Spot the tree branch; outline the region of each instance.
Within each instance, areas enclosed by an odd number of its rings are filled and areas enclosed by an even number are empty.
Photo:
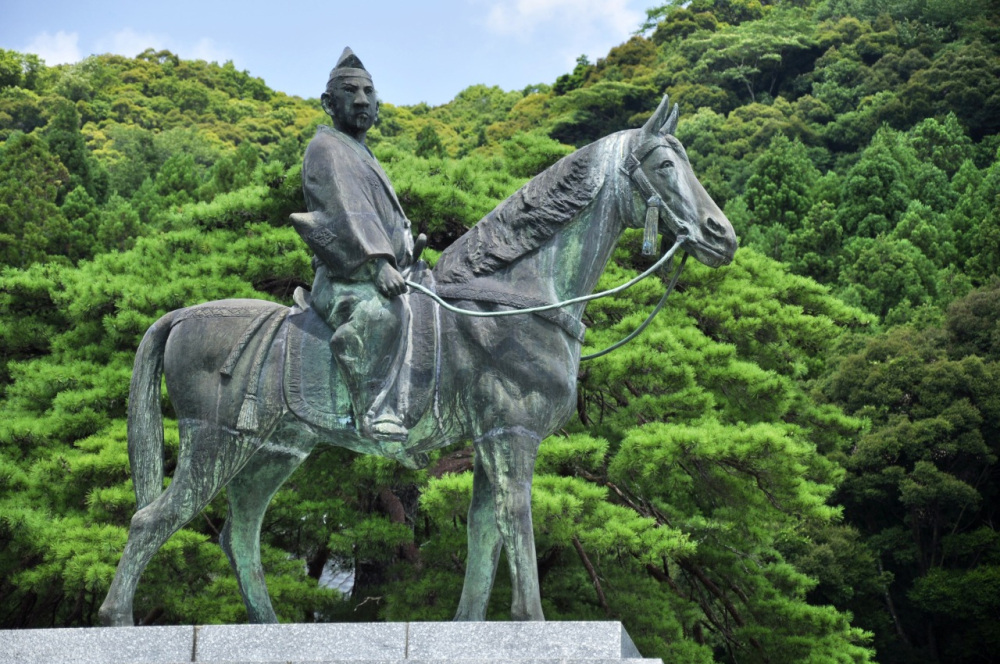
[[[217,540],[220,536],[220,533],[212,521],[211,521],[206,512],[202,511],[204,512],[201,513],[205,521],[209,527],[215,535]]]
[[[585,479],[594,483],[605,486],[613,491],[623,503],[642,516],[659,521],[653,513],[639,505],[622,491],[618,486],[613,483],[591,473],[576,465],[575,470],[576,474]]]
[[[606,616],[611,617],[611,612],[609,607],[597,574],[583,547],[577,536],[573,535],[572,541],[575,548],[594,585],[598,598],[600,604],[604,610]]]
[[[883,589],[885,602],[893,622],[897,635],[907,647],[911,645],[909,640],[902,626],[893,601],[889,589],[889,584],[883,582]],[[880,554],[877,558],[878,568],[880,575],[884,575],[884,570]]]
[[[379,494],[379,500],[382,507],[392,523],[402,524],[406,524],[406,518],[405,509],[400,499],[388,488],[384,488]],[[422,565],[419,550],[414,542],[410,541],[400,546],[400,553],[403,558],[409,562],[418,566]]]

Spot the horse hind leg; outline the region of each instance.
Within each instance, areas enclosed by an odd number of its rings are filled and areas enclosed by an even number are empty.
[[[180,424],[181,452],[173,480],[167,490],[133,516],[126,545],[107,596],[99,611],[101,622],[107,626],[131,626],[133,622],[133,599],[139,579],[152,557],[174,533],[185,525],[206,507],[232,476],[226,469],[233,466],[219,458],[221,451],[235,448],[233,434],[208,424],[182,420]],[[197,462],[211,461],[214,467],[204,467]]]
[[[227,492],[229,512],[220,537],[220,543],[237,577],[238,583],[251,623],[274,623],[279,622],[270,601],[260,555],[260,535],[263,518],[270,501],[280,487],[308,455],[315,443],[295,441],[284,443],[266,443],[228,485]]]
[[[472,497],[468,518],[468,551],[463,589],[457,612],[454,621],[483,621],[486,617],[486,611],[496,572],[502,543],[496,516],[496,505],[490,480],[484,468],[481,455],[477,454],[474,460]]]

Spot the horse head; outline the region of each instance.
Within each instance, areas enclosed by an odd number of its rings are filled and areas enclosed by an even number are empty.
[[[628,173],[639,192],[646,199],[649,210],[659,212],[659,232],[668,237],[682,238],[682,246],[699,261],[711,267],[717,267],[731,262],[737,247],[737,239],[732,225],[695,176],[683,145],[673,134],[676,129],[679,111],[677,105],[670,109],[669,98],[665,95],[656,111],[638,132],[633,144],[637,146],[630,154],[623,169]]]

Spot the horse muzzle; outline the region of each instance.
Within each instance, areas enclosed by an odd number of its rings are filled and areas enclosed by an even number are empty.
[[[705,265],[715,268],[731,263],[737,248],[737,240],[734,229],[726,217],[720,214],[721,220],[717,220],[714,216],[707,217],[701,225],[695,229],[688,229],[687,238],[682,245],[684,249]]]
[[[715,214],[705,216],[702,222],[698,224],[679,218],[670,210],[664,206],[661,211],[666,210],[669,230],[680,240],[682,248],[702,263],[713,268],[727,265],[732,262],[737,246],[737,239],[732,225],[722,212],[716,208]]]

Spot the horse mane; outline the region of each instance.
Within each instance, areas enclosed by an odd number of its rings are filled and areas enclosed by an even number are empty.
[[[586,207],[597,195],[605,179],[598,147],[604,141],[597,141],[563,158],[537,176],[508,198],[444,251],[434,269],[435,278],[440,282],[457,283],[492,274],[541,246]]]

